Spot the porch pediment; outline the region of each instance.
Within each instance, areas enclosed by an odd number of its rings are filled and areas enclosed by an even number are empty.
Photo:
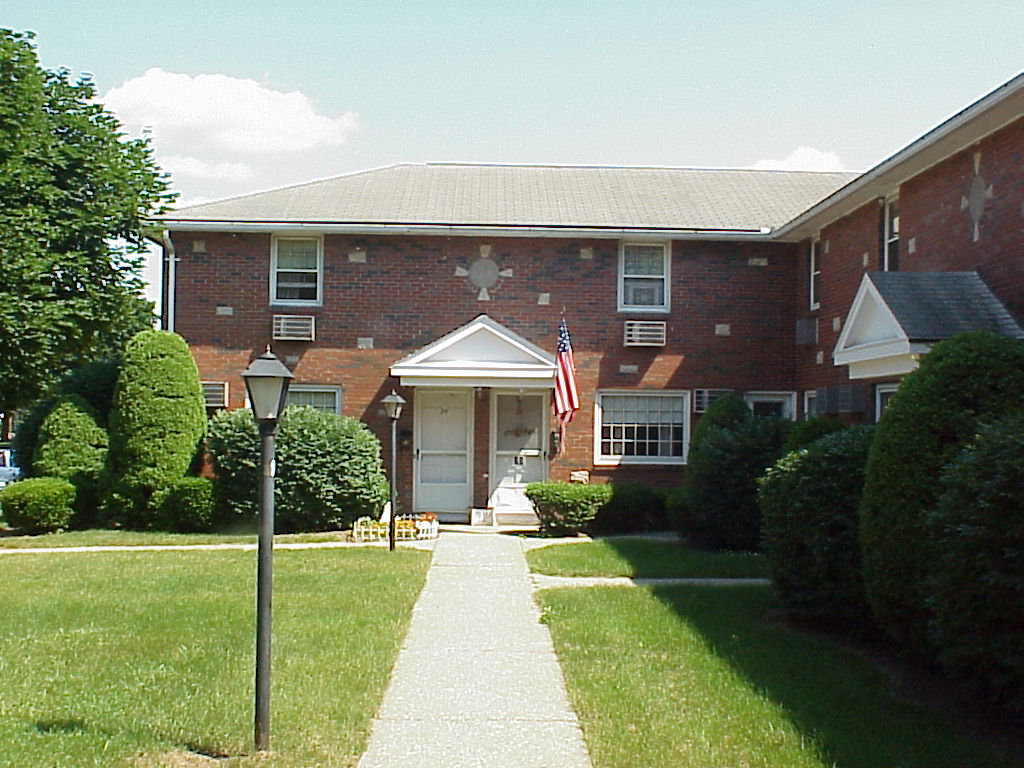
[[[399,377],[403,386],[472,386],[552,388],[556,366],[552,355],[485,315],[480,316],[391,365],[391,375]]]

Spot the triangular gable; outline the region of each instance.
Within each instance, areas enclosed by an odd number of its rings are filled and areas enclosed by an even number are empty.
[[[872,281],[870,274],[865,274],[850,309],[833,353],[833,359],[836,365],[848,365],[850,378],[855,379],[900,375],[910,372],[917,367],[919,354],[927,352],[929,345],[912,342],[896,316]]]
[[[555,361],[552,355],[485,315],[481,315],[465,325],[436,340],[392,365],[391,374],[400,378],[404,386],[509,386],[552,387],[555,370]]]

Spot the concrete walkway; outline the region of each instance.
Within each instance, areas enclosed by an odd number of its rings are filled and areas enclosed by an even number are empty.
[[[415,607],[409,632],[397,661],[360,768],[591,768],[577,719],[566,696],[561,673],[547,628],[540,624],[520,539],[493,534],[442,532],[424,588]]]

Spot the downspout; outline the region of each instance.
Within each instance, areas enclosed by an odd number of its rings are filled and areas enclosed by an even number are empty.
[[[168,230],[164,229],[161,234],[161,241],[164,252],[164,259],[166,266],[164,271],[166,292],[166,300],[165,309],[166,319],[165,330],[173,332],[175,328],[175,304],[176,282],[176,264],[177,260],[173,244]]]

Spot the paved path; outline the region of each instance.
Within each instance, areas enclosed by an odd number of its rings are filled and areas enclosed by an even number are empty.
[[[518,537],[444,532],[437,543],[426,583],[415,607],[409,632],[397,661],[360,768],[591,768],[576,715],[568,701],[548,630],[539,621],[539,612],[531,596],[531,583]]]

